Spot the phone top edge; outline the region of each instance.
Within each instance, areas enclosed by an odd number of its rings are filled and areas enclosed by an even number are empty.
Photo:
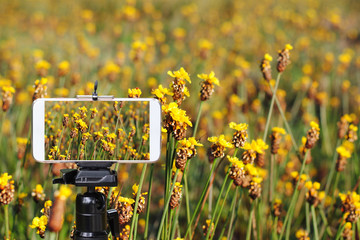
[[[81,161],[77,160],[37,160],[35,159],[37,162],[50,164],[59,163],[122,163],[127,164],[136,163],[154,163],[158,161],[158,159],[156,160],[79,160]]]
[[[83,98],[41,98],[37,99],[33,102],[33,106],[36,101],[72,101],[91,102],[105,102],[122,101],[142,101],[155,102],[159,102],[160,105],[160,101],[154,98],[120,98],[102,99],[94,100],[90,98],[91,94],[90,96],[89,94],[89,98],[81,99]]]

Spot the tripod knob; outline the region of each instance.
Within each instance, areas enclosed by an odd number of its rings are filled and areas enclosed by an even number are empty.
[[[106,215],[107,215],[106,206],[106,199],[103,193],[96,192],[87,192],[83,194],[78,194],[76,200],[76,229],[74,233],[74,240],[106,240],[108,239]]]
[[[119,219],[119,217],[118,213],[116,209],[109,209],[107,212],[108,221],[112,235],[116,238],[116,237],[120,237]]]

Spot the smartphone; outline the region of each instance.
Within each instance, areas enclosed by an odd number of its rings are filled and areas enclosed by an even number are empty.
[[[91,97],[87,98],[41,98],[34,101],[32,105],[32,153],[35,160],[44,163],[71,162],[104,162],[142,163],[155,162],[160,158],[161,142],[161,106],[158,100],[150,98],[100,98],[95,101]]]

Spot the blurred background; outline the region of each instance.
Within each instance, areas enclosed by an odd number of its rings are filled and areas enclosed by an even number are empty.
[[[325,122],[330,133],[336,131],[336,123],[341,114],[354,113],[359,114],[360,108],[360,21],[359,16],[360,2],[354,0],[334,1],[307,0],[221,1],[172,1],[152,0],[100,1],[0,0],[0,88],[2,88],[3,110],[0,114],[0,173],[9,172],[15,181],[15,199],[19,200],[20,193],[26,194],[25,208],[19,212],[14,208],[11,223],[16,239],[34,239],[33,230],[28,227],[33,217],[38,215],[43,203],[32,201],[31,193],[37,184],[42,184],[47,199],[52,199],[54,191],[59,187],[51,184],[52,174],[47,175],[49,167],[33,162],[29,148],[31,104],[36,97],[73,97],[77,94],[92,94],[95,80],[99,81],[99,94],[127,97],[129,88],[139,87],[142,91],[141,97],[154,97],[150,92],[161,84],[167,88],[173,79],[166,73],[183,67],[190,75],[192,83],[188,85],[190,95],[181,106],[195,122],[199,104],[200,80],[196,74],[215,72],[220,83],[211,99],[204,103],[197,137],[206,146],[198,151],[197,163],[190,170],[191,181],[189,181],[190,199],[195,199],[204,177],[203,172],[208,171],[206,149],[210,144],[206,142],[207,137],[224,133],[231,140],[232,131],[227,127],[230,121],[249,123],[249,138],[255,138],[263,132],[271,96],[268,84],[263,78],[259,66],[265,53],[272,55],[275,67],[278,52],[288,43],[295,47],[291,52],[291,63],[283,74],[277,95],[299,143],[311,120],[321,121],[320,109],[324,108],[327,115]],[[162,158],[154,168],[158,170],[154,181],[151,219],[158,222],[163,204],[162,171],[164,161]],[[119,180],[123,185],[122,193],[131,195],[131,187],[138,179],[135,174],[141,173],[141,165],[120,165]],[[327,158],[337,138],[324,138],[322,130],[321,150],[312,153],[315,158]],[[73,207],[69,207],[59,239],[66,239],[73,223]],[[321,182],[329,166],[315,161],[313,175]],[[242,236],[246,229],[246,224],[236,229],[238,236]],[[283,124],[276,108],[274,124]],[[349,179],[343,182],[350,188],[353,182]],[[180,214],[180,221],[185,220],[185,214]],[[286,151],[283,157],[291,158]],[[73,205],[74,197],[68,204]],[[221,180],[214,185],[221,184]]]

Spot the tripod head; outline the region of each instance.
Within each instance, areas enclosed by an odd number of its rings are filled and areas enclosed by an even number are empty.
[[[119,227],[118,212],[114,209],[106,210],[106,198],[104,194],[95,191],[95,186],[104,186],[113,187],[117,186],[117,173],[109,168],[113,165],[113,162],[88,162],[84,163],[76,162],[80,169],[62,169],[62,178],[53,179],[53,184],[71,184],[77,186],[87,187],[87,191],[83,194],[78,194],[76,200],[76,228],[74,234],[74,240],[107,240],[108,238],[107,225],[109,225],[113,236],[119,237],[120,232]]]

